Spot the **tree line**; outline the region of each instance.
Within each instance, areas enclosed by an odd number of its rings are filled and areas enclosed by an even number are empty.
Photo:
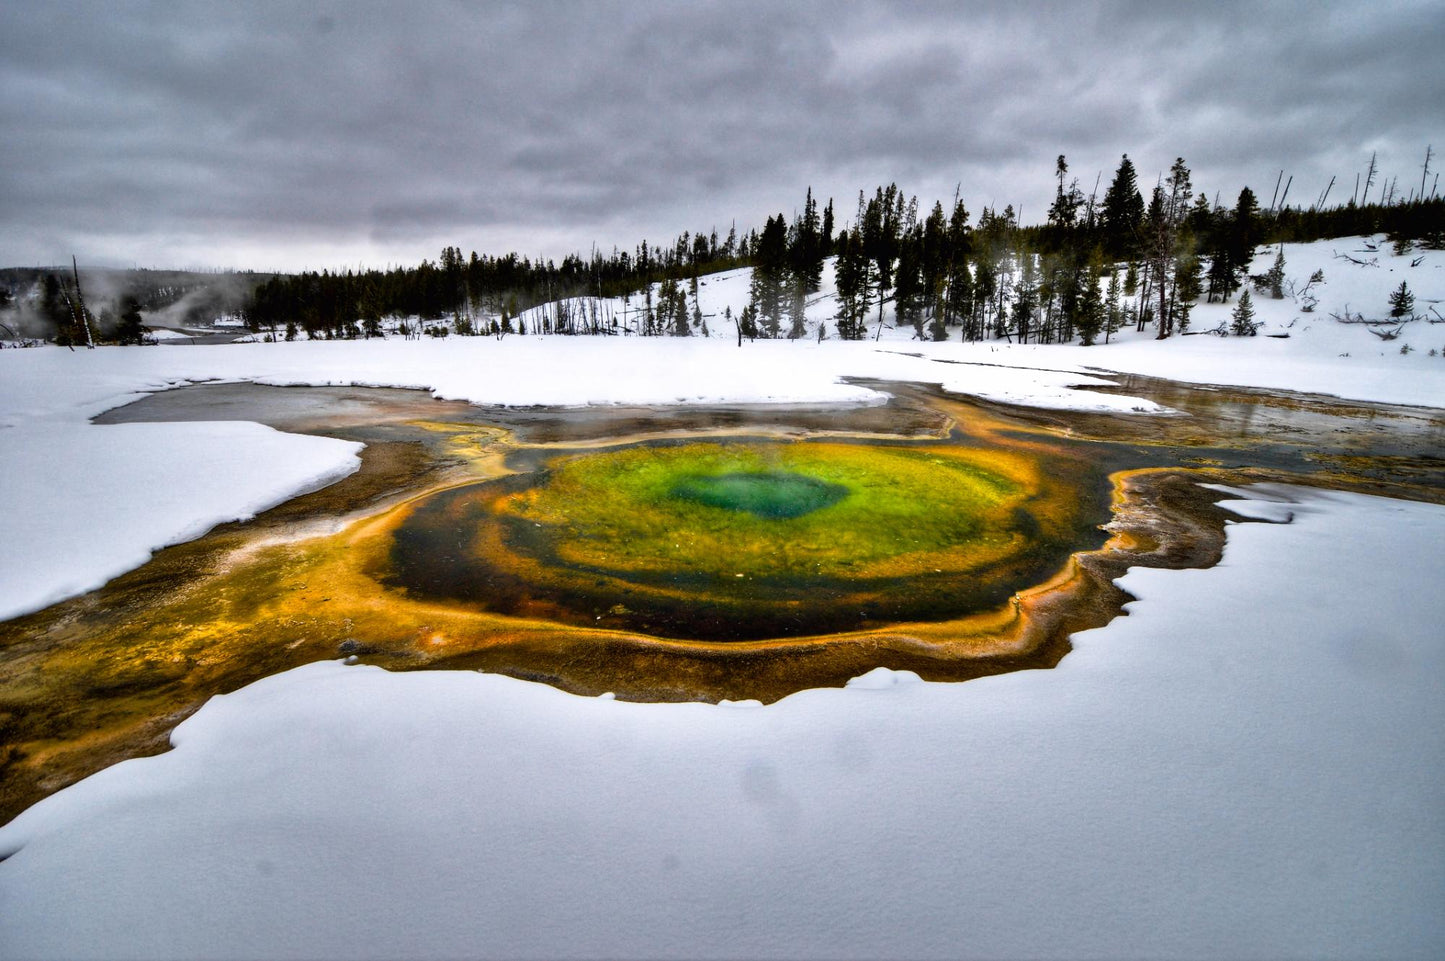
[[[452,246],[414,267],[251,277],[251,293],[228,306],[255,332],[272,339],[380,337],[384,318],[406,318],[400,330],[408,336],[467,334],[691,336],[726,329],[738,338],[878,337],[891,321],[920,339],[1094,344],[1128,325],[1164,338],[1188,331],[1195,302],[1227,302],[1248,280],[1247,271],[1260,245],[1385,232],[1398,245],[1440,245],[1445,238],[1445,202],[1432,191],[1402,198],[1386,185],[1370,203],[1376,164],[1346,204],[1324,206],[1329,189],[1308,209],[1286,206],[1277,186],[1268,208],[1245,186],[1229,206],[1194,189],[1190,168],[1180,157],[1145,195],[1132,160],[1124,154],[1104,192],[1084,193],[1062,154],[1053,164],[1054,197],[1043,224],[1021,225],[1013,208],[983,208],[975,219],[959,194],[925,208],[894,183],[859,193],[851,221],[838,223],[831,197],[821,206],[810,189],[791,221],[781,213],[768,217],[761,230],[684,232],[669,243],[553,259],[482,255]],[[210,304],[174,281],[114,301],[103,320],[87,314],[77,274],[46,274],[39,302],[63,343],[104,334],[123,343],[139,338],[137,313],[183,302],[203,311]],[[748,303],[737,313],[708,318],[697,301],[700,277],[740,267],[752,267]],[[833,258],[837,308],[827,319],[808,320],[808,307],[819,299],[827,258]],[[0,286],[0,324],[9,290]]]
[[[1062,154],[1054,164],[1054,199],[1042,224],[1021,225],[1012,206],[983,209],[975,219],[959,195],[925,209],[894,183],[859,193],[851,221],[838,225],[831,197],[821,208],[810,187],[795,217],[769,216],[761,231],[683,233],[673,243],[552,260],[486,256],[446,247],[438,261],[384,271],[306,273],[275,278],[260,286],[246,314],[253,329],[281,336],[376,336],[386,315],[421,319],[407,333],[689,336],[726,328],[739,338],[878,337],[890,322],[913,330],[915,338],[1094,344],[1127,326],[1165,338],[1188,331],[1195,302],[1228,302],[1247,280],[1250,265],[1260,245],[1384,231],[1400,242],[1441,243],[1445,200],[1382,195],[1374,202],[1288,208],[1277,195],[1266,209],[1248,186],[1228,205],[1195,190],[1190,169],[1180,157],[1145,195],[1132,160],[1125,153],[1104,192],[1084,194]],[[705,317],[696,298],[700,276],[744,266],[753,268],[748,303],[736,314]],[[807,309],[821,291],[825,262],[833,256],[837,309],[826,321],[808,320]],[[531,331],[520,315],[536,307]]]

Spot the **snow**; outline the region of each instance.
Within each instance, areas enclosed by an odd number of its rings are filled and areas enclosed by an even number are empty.
[[[156,326],[148,329],[145,333],[145,337],[155,341],[178,340],[190,340],[193,335],[182,330],[173,328]]]
[[[1432,584],[1445,559],[1445,508],[1274,486],[1240,491],[1239,514],[1291,512],[1291,523],[1231,525],[1223,562],[1209,571],[1130,571],[1131,615],[1079,636],[1059,668],[942,685],[879,668],[844,689],[805,691],[772,705],[637,704],[579,697],[514,679],[464,672],[390,674],[366,666],[315,663],[215,699],[175,731],[172,753],[118,764],[36,805],[0,831],[0,955],[7,957],[1124,957],[1433,958],[1445,953],[1445,825],[1438,802],[1445,785],[1445,634],[1445,601]]]
[[[0,432],[5,468],[0,474],[0,503],[16,506],[0,518],[0,586],[0,619],[18,616],[100,587],[111,578],[145,564],[154,549],[196,538],[218,523],[249,518],[296,495],[334,482],[358,468],[361,444],[287,434],[253,423],[121,424],[103,428],[71,424],[32,426]]]
[[[154,550],[197,537],[217,524],[246,518],[298,495],[338,480],[359,468],[360,443],[287,434],[255,423],[91,425],[87,418],[165,384],[136,370],[136,360],[181,354],[154,348],[116,348],[73,352],[57,348],[0,351],[0,503],[8,507],[0,516],[0,619],[15,617],[89,591],[147,561]]]

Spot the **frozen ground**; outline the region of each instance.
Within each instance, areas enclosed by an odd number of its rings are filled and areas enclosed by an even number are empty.
[[[1284,488],[1249,492],[1240,512],[1294,521],[1231,527],[1224,563],[1208,571],[1132,571],[1123,585],[1142,599],[1109,627],[1081,635],[1060,668],[940,686],[879,670],[843,690],[809,690],[771,706],[641,705],[575,697],[541,685],[473,673],[386,674],[378,669],[316,663],[214,700],[175,732],[173,753],[117,765],[31,808],[0,832],[0,955],[7,957],[1105,957],[1438,958],[1445,949],[1445,824],[1438,801],[1445,788],[1445,601],[1432,585],[1445,558],[1445,508]]]

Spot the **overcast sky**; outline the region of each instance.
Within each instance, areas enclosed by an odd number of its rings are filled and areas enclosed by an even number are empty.
[[[1348,199],[1373,150],[1402,192],[1419,188],[1426,144],[1445,150],[1445,7],[1427,2],[980,4],[673,3],[377,4],[348,3],[72,4],[10,0],[0,5],[0,266],[66,262],[73,251],[86,264],[294,269],[418,262],[452,243],[467,251],[546,255],[671,239],[682,231],[758,227],[770,213],[794,213],[809,185],[851,220],[859,190],[894,181],[926,207],[960,189],[971,212],[1012,203],[1028,223],[1042,218],[1052,194],[1055,157],[1063,152],[1086,194],[1129,153],[1146,190],[1178,155],[1192,168],[1195,187],[1230,204],[1247,183],[1267,205],[1281,169],[1294,178],[1288,202],[1309,205],[1336,175],[1330,202]]]

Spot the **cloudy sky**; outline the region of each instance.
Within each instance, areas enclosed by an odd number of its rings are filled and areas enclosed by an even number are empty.
[[[10,0],[0,6],[0,266],[82,261],[96,264],[294,269],[418,262],[452,243],[466,250],[552,255],[671,239],[684,230],[758,226],[768,214],[798,209],[808,185],[850,219],[859,190],[894,181],[927,206],[960,188],[970,211],[1012,203],[1028,222],[1041,218],[1051,197],[1055,157],[1063,152],[1086,194],[1129,153],[1146,188],[1179,155],[1192,167],[1195,187],[1230,203],[1246,183],[1268,203],[1280,171],[1294,178],[1288,202],[1309,205],[1337,175],[1330,202],[1348,198],[1372,151],[1403,192],[1419,187],[1426,144],[1445,150],[1445,12],[1438,1],[1287,4],[1150,2],[846,5],[818,3],[349,3],[72,4]]]

